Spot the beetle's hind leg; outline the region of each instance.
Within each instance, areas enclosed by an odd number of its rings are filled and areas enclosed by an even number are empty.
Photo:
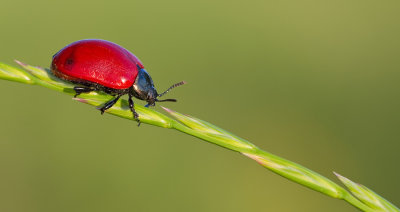
[[[132,95],[130,93],[129,95],[128,101],[129,103],[129,107],[133,114],[135,119],[138,121],[138,126],[140,126],[140,122],[141,123],[139,119],[138,120],[139,116],[136,112],[134,108],[134,103],[132,99]]]
[[[80,86],[76,86],[73,88],[76,93],[74,96],[75,98],[82,93],[88,93],[95,90],[95,88],[89,87]]]

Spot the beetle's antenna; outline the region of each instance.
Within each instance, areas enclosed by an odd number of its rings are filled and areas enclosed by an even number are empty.
[[[186,84],[186,82],[184,81],[182,81],[173,85],[165,91],[157,96],[160,97],[164,95],[170,91],[172,89],[179,86]],[[167,101],[165,100],[158,100],[161,101]],[[171,101],[171,99],[168,99],[168,101]]]
[[[173,102],[177,102],[177,100],[175,99],[167,99],[159,100],[157,99],[154,101],[159,102],[167,102],[165,101]]]

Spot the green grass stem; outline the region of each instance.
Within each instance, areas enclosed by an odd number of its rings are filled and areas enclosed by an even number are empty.
[[[282,158],[260,149],[256,146],[248,141],[200,119],[185,115],[163,107],[173,118],[171,118],[152,109],[144,107],[140,105],[134,105],[141,123],[167,128],[174,129],[217,145],[240,153],[249,158],[253,159],[261,165],[279,175],[299,184],[334,198],[343,199],[355,207],[363,211],[395,211],[400,212],[399,208],[395,206],[369,189],[335,173],[337,176],[349,190],[349,191],[323,176],[300,165]],[[23,69],[16,68],[0,62],[0,79],[8,80],[22,83],[39,85],[48,88],[71,95],[75,94],[72,84],[60,80],[52,75],[48,69],[32,66],[16,61]],[[98,107],[112,98],[111,96],[100,92],[90,92],[92,93],[82,94],[74,100]],[[120,99],[113,107],[106,111],[107,113],[131,120],[134,120],[132,113],[129,109],[127,101]]]

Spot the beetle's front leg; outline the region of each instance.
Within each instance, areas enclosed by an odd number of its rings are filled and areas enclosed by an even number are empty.
[[[132,95],[130,93],[129,95],[128,101],[129,103],[129,107],[133,114],[135,119],[138,121],[138,126],[140,126],[140,122],[141,123],[139,119],[138,120],[139,116],[136,112],[134,108],[134,103],[132,99]]]

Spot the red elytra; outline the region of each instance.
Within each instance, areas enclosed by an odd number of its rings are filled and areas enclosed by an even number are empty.
[[[117,97],[109,101],[99,108],[102,114],[116,103],[122,95],[129,94],[129,107],[135,117],[139,122],[138,115],[135,111],[132,97],[147,101],[146,107],[155,105],[155,102],[171,101],[175,102],[175,99],[169,99],[159,100],[158,98],[169,92],[173,88],[185,84],[184,81],[174,84],[164,92],[160,94],[157,93],[152,80],[139,59],[133,54],[119,45],[108,41],[95,39],[87,39],[74,42],[68,45],[55,54],[52,61],[51,69],[55,76],[76,84],[74,88],[76,93],[75,97],[82,93],[87,93],[93,91],[102,91]]]
[[[144,68],[140,60],[134,55],[122,47],[114,43],[103,40],[80,40],[65,47],[53,56],[52,69],[57,77],[71,81],[90,81],[104,86],[109,88],[118,89],[126,89],[132,86],[137,76],[139,68]]]

